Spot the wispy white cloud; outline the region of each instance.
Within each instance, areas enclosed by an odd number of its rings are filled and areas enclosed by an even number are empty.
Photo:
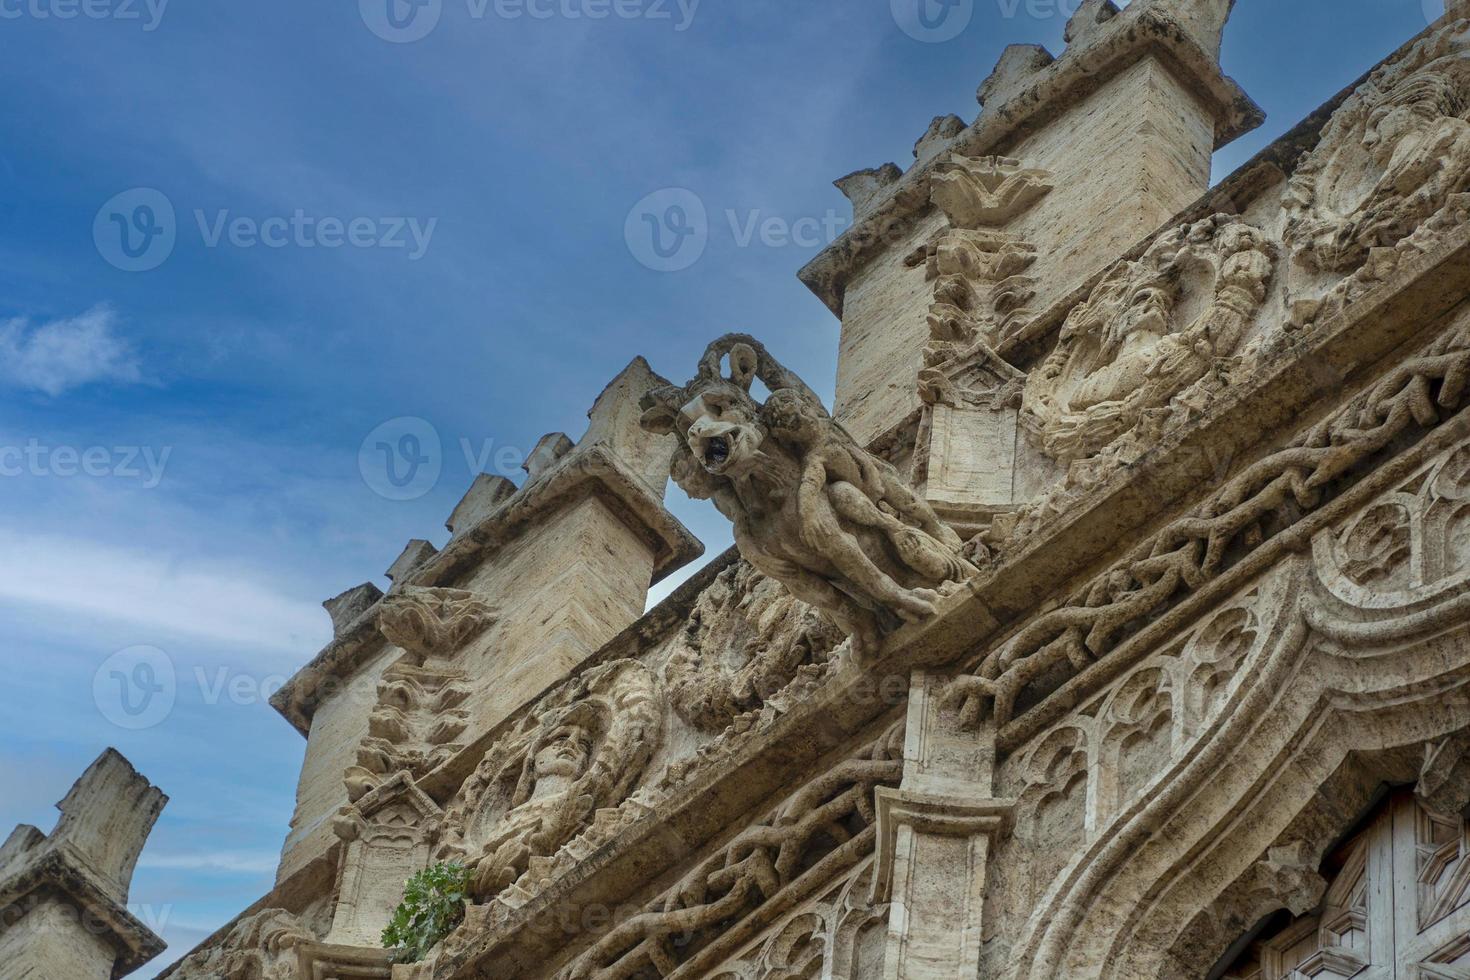
[[[214,851],[174,854],[152,854],[145,851],[138,866],[145,869],[167,870],[208,871],[244,874],[271,874],[277,869],[279,856],[276,852],[230,851]]]
[[[0,381],[17,388],[41,391],[55,397],[82,385],[103,382],[135,383],[141,380],[140,365],[132,346],[117,334],[117,314],[107,305],[99,305],[77,316],[53,320],[38,325],[23,317],[0,322]]]
[[[127,548],[58,536],[0,531],[0,549],[8,558],[0,567],[0,599],[51,610],[62,609],[89,616],[136,624],[159,634],[182,634],[276,655],[284,666],[299,663],[329,638],[330,629],[319,607],[281,593],[256,573],[144,548]]]

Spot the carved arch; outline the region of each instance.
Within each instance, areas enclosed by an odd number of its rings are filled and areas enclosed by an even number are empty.
[[[1328,845],[1364,810],[1384,782],[1413,782],[1425,757],[1425,746],[1470,727],[1470,598],[1449,589],[1436,601],[1372,616],[1334,600],[1319,586],[1308,589],[1309,563],[1298,559],[1283,571],[1294,583],[1266,629],[1269,642],[1243,666],[1243,678],[1214,718],[1205,724],[1195,749],[1172,761],[1148,795],[1129,802],[1066,868],[1034,911],[1012,953],[1011,979],[1128,980],[1205,976],[1241,929],[1283,904],[1310,907],[1321,895],[1315,869]],[[1211,920],[1221,924],[1212,934],[1204,925]]]

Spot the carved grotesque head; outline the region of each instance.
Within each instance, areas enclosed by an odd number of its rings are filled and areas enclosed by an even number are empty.
[[[652,432],[678,435],[682,444],[674,460],[673,477],[685,491],[695,498],[709,498],[721,482],[746,476],[761,466],[769,432],[762,405],[750,394],[753,382],[760,376],[774,393],[790,387],[810,394],[801,382],[774,363],[754,339],[733,334],[713,343],[702,358],[697,377],[686,386],[661,388],[644,396],[642,426]]]

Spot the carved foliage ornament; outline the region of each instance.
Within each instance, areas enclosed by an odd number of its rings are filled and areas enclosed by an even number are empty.
[[[457,653],[464,643],[476,636],[496,620],[496,612],[484,597],[468,591],[446,588],[408,587],[390,594],[383,602],[379,618],[379,629],[388,640],[413,655],[421,664],[432,658],[448,658]]]
[[[643,425],[649,432],[678,434],[672,477],[692,498],[709,499],[730,519],[741,555],[756,569],[785,585],[795,596],[828,614],[851,639],[859,658],[875,651],[885,630],[933,615],[940,588],[976,572],[960,555],[961,542],[888,463],[865,451],[828,413],[814,393],[752,338],[731,334],[708,347],[696,378],[683,388],[668,386],[645,395]],[[771,393],[764,405],[751,396],[751,386],[759,378]],[[731,364],[727,375],[722,366],[727,355]]]
[[[792,596],[783,586],[742,562],[723,571],[700,597],[664,669],[670,697],[679,716],[702,731],[720,732],[742,713],[757,709],[803,674],[817,675],[843,638],[826,617]]]
[[[1247,329],[1264,300],[1275,269],[1276,248],[1261,231],[1237,218],[1218,215],[1163,235],[1139,260],[1118,264],[1066,319],[1057,348],[1030,378],[1023,395],[1023,413],[1039,429],[1045,452],[1062,462],[1077,462],[1108,450],[1124,464],[1137,457],[1172,417],[1185,415],[1228,383],[1228,370]]]
[[[1265,457],[1231,479],[1199,507],[1144,539],[1114,566],[1054,610],[1041,615],[983,661],[979,676],[956,681],[950,698],[993,706],[994,716],[1002,726],[1013,718],[1017,699],[1026,686],[1050,672],[1079,673],[1144,622],[1217,577],[1237,555],[1233,548],[1252,550],[1321,505],[1326,491],[1413,428],[1434,426],[1462,407],[1470,374],[1470,329],[1462,326],[1445,333],[1420,355],[1400,362],[1373,387],[1315,425],[1284,448]]]
[[[281,909],[265,909],[237,922],[220,944],[195,952],[180,963],[173,975],[180,980],[293,980],[296,976],[297,946],[317,941],[297,917]]]
[[[1333,288],[1324,300],[1299,295],[1294,298],[1294,317],[1300,324],[1333,310],[1367,281],[1381,279],[1404,251],[1423,251],[1440,232],[1455,225],[1470,204],[1464,193],[1470,189],[1470,20],[1452,21],[1417,43],[1400,58],[1377,70],[1334,114],[1319,143],[1294,174],[1285,203],[1288,220],[1285,237],[1305,275],[1320,274],[1327,282],[1349,273],[1351,279]]]
[[[872,852],[875,833],[874,790],[879,786],[897,786],[903,771],[903,726],[901,722],[852,758],[837,765],[802,788],[766,818],[753,823],[722,848],[693,868],[679,883],[649,904],[644,913],[615,927],[559,975],[560,980],[602,980],[647,975],[667,976],[731,925],[775,899],[788,886],[824,859],[836,858],[851,866]]]
[[[464,860],[475,870],[474,893],[487,902],[591,826],[598,810],[614,808],[627,799],[662,738],[661,692],[655,674],[637,661],[621,660],[597,667],[548,696],[511,734],[493,746],[461,790],[445,820],[446,834],[441,853]]]

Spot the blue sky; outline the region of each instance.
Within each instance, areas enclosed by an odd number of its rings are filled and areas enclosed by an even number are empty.
[[[412,536],[444,542],[443,522],[473,476],[464,450],[517,478],[519,457],[549,430],[580,435],[591,398],[637,353],[681,381],[708,340],[733,328],[758,334],[825,397],[831,394],[838,323],[794,276],[850,211],[830,181],[857,168],[911,160],[911,146],[935,114],[976,115],[974,91],[1007,42],[1041,42],[1057,52],[1070,0],[974,0],[971,22],[954,40],[924,44],[900,30],[887,0],[488,0],[445,0],[429,35],[403,44],[368,1],[87,0],[89,15],[64,19],[79,0],[0,0],[0,495],[0,610],[11,667],[0,700],[0,834],[19,821],[51,829],[54,803],[104,746],[115,745],[172,796],[134,879],[135,910],[175,944],[145,978],[266,891],[289,817],[304,741],[265,704],[265,696],[329,639],[322,599],[382,573]],[[1441,0],[1241,0],[1226,38],[1225,66],[1270,114],[1267,125],[1217,156],[1217,178],[1235,167],[1425,25]],[[708,247],[689,267],[669,272],[624,238],[630,208],[669,187],[688,190],[708,214]],[[437,481],[421,477],[410,500],[358,465],[363,441],[385,421],[423,418],[439,441]],[[173,677],[172,708],[153,717],[120,715],[108,687],[120,663],[129,677],[141,663]],[[722,521],[672,491],[671,506],[717,554],[730,540]],[[122,251],[121,220],[138,259]]]

